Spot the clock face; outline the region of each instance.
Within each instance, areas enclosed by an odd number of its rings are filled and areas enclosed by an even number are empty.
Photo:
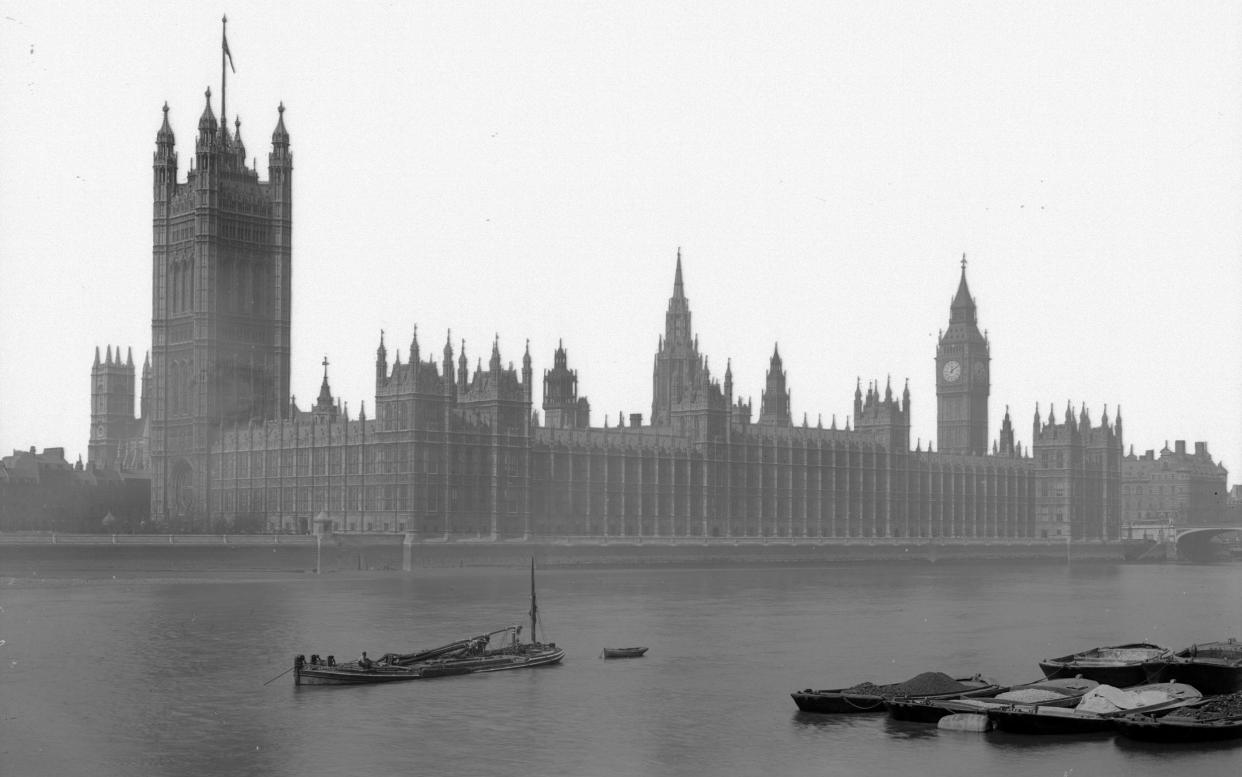
[[[976,362],[974,365],[972,370],[975,381],[981,381],[984,379],[985,371],[985,365],[981,362]]]
[[[947,382],[952,383],[958,381],[961,375],[961,366],[959,362],[955,360],[951,360],[945,363],[942,372],[944,378]]]

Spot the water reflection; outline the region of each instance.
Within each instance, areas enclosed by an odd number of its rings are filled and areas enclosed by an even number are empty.
[[[940,732],[937,724],[911,721],[901,721],[885,716],[885,732],[894,739],[905,739],[910,740],[927,739],[939,736]]]
[[[815,713],[799,710],[793,714],[792,719],[796,725],[823,730],[843,730],[863,728],[875,728],[887,716],[875,713],[845,714],[835,714]]]
[[[1092,742],[1103,742],[1114,737],[1114,732],[1107,731],[1072,734],[1038,734],[1026,735],[994,730],[987,734],[989,742],[1000,749],[1018,751],[1023,750],[1056,749],[1069,743]]]
[[[1170,760],[1182,759],[1189,752],[1199,753],[1224,752],[1242,749],[1242,739],[1200,742],[1150,742],[1132,739],[1117,735],[1113,744],[1120,750],[1147,754],[1159,759]]]

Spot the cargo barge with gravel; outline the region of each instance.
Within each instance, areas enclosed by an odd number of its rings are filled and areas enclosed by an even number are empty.
[[[906,681],[882,685],[865,682],[846,688],[823,690],[808,689],[790,694],[800,711],[814,713],[849,714],[884,712],[886,701],[895,698],[922,699],[949,699],[993,695],[1006,689],[994,681],[977,675],[964,678],[954,678],[942,672],[924,672]]]

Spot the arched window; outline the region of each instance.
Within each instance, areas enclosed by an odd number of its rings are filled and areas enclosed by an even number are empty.
[[[180,366],[179,375],[179,381],[178,400],[180,404],[180,415],[184,416],[189,415],[191,405],[189,396],[190,390],[190,365],[187,361],[183,361]]]
[[[194,290],[194,263],[192,258],[186,263],[185,274],[185,291],[183,299],[183,309],[188,310],[192,310],[194,306],[193,298]]]
[[[167,394],[167,405],[166,412],[169,417],[174,417],[179,415],[179,362],[174,361],[169,364],[166,392]]]

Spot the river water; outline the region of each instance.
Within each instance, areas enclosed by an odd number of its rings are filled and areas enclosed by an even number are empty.
[[[525,620],[529,576],[521,569],[449,569],[351,574],[235,573],[188,576],[0,579],[0,775],[124,776],[140,775],[691,775],[1104,775],[1237,774],[1242,766],[1242,745],[1148,747],[1105,735],[1074,739],[952,732],[877,716],[816,716],[799,713],[788,693],[800,689],[901,681],[923,671],[989,675],[1010,683],[1038,678],[1037,660],[1103,644],[1145,640],[1172,646],[1242,635],[1242,565],[971,565],[541,570],[537,578],[544,633],[569,651],[563,666],[384,686],[296,688],[290,674],[263,685],[290,666],[294,653],[334,654],[340,659],[428,646]],[[643,659],[602,661],[602,646],[649,645]]]

